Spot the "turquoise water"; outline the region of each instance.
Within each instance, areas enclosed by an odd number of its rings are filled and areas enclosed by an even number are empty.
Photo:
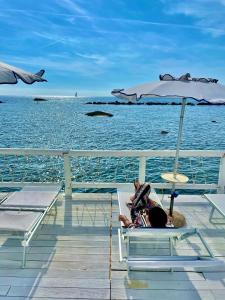
[[[178,130],[179,118],[181,106],[163,105],[118,106],[114,105],[86,105],[87,101],[112,101],[117,99],[111,97],[103,98],[57,99],[52,99],[46,102],[34,102],[31,97],[17,97],[1,96],[0,100],[5,102],[0,105],[0,123],[1,127],[0,136],[0,147],[38,148],[51,149],[114,149],[118,150],[127,149],[175,149]],[[225,106],[186,106],[183,134],[181,149],[225,149]],[[48,160],[39,158],[39,160],[30,162],[25,168],[26,162],[21,161],[16,176],[20,176],[22,165],[28,174],[35,163],[36,176],[32,178],[37,180],[40,171],[47,172],[46,179],[53,179],[62,177],[61,167],[63,162],[59,159],[53,163],[56,171],[51,171],[48,164]],[[84,114],[96,110],[102,110],[113,114],[113,118],[101,117],[89,117]],[[214,163],[205,162],[204,173],[209,169],[208,176],[216,181]],[[112,180],[114,169],[110,167],[114,162],[107,164],[107,173],[103,172],[102,176],[107,176]],[[138,162],[134,162],[127,177],[132,178],[137,175],[135,170]],[[157,160],[153,160],[153,165],[162,170],[168,162],[161,163]],[[2,172],[2,177],[9,177],[9,169]],[[168,131],[168,135],[161,135],[162,130]],[[156,171],[151,171],[152,176],[158,176]],[[190,165],[190,161],[184,163],[184,168]],[[74,172],[76,173],[76,162],[74,162]],[[80,179],[80,174],[74,174]],[[30,175],[24,178],[28,180]],[[33,177],[35,172],[31,171]],[[197,166],[202,163],[197,162]]]

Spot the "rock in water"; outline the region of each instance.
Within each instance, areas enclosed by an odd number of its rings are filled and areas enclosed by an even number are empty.
[[[49,101],[47,99],[41,98],[36,97],[36,98],[33,99],[33,101]]]
[[[101,111],[95,111],[91,112],[85,114],[88,116],[103,116],[112,117],[113,115],[113,114]]]

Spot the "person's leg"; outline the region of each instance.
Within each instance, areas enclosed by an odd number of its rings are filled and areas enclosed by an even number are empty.
[[[131,196],[130,197],[130,201],[133,202],[135,200],[136,196],[136,192],[140,189],[141,185],[141,182],[140,184],[139,179],[135,179],[134,182],[135,194]]]

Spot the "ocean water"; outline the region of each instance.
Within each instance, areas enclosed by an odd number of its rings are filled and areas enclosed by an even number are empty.
[[[124,149],[175,149],[178,130],[179,118],[181,106],[165,105],[140,106],[92,105],[85,104],[90,101],[113,101],[114,98],[86,98],[55,100],[50,100],[46,102],[33,102],[32,98],[1,96],[0,99],[5,102],[0,105],[0,124],[1,128],[0,137],[0,147],[19,147],[55,149],[115,149],[119,150]],[[225,149],[225,106],[186,106],[182,142],[181,149]],[[101,117],[89,117],[84,114],[95,110],[100,110],[114,114],[113,118]],[[160,130],[166,130],[170,132],[166,135],[162,135]]]
[[[181,105],[135,105],[131,106],[125,105],[94,105],[85,103],[92,101],[115,101],[115,98],[107,97],[73,98],[52,98],[45,102],[34,102],[32,97],[19,97],[1,96],[0,100],[5,103],[0,103],[0,147],[59,149],[85,149],[110,149],[121,150],[132,149],[136,150],[157,149],[175,149],[179,122]],[[225,149],[225,106],[186,106],[181,149]],[[34,163],[37,173],[34,178],[38,181],[39,171],[48,172],[44,179],[61,178],[62,174],[60,170],[51,173],[47,160],[39,158],[36,162],[32,161],[25,167],[25,162],[21,161],[20,166],[16,171],[16,178],[20,176],[24,170],[34,176]],[[217,161],[208,163],[206,159],[203,173],[216,181],[215,168]],[[95,110],[100,110],[111,113],[114,117],[89,117],[84,114]],[[165,167],[157,160],[152,160],[150,168],[157,167],[158,171],[151,171],[152,178],[159,177],[157,172]],[[183,168],[192,168],[187,172],[191,172],[203,163],[194,161],[184,162]],[[109,180],[113,178],[114,170],[109,163],[105,162],[108,170],[98,177],[107,176]],[[127,176],[128,180],[137,175],[135,170],[138,162],[134,162],[134,168],[130,167],[130,172]],[[8,181],[10,167],[1,172],[1,176]],[[59,160],[53,163],[54,166],[58,164],[59,170],[63,163]],[[82,176],[75,174],[75,179],[79,181]],[[29,175],[23,175],[23,179],[30,180]],[[165,135],[161,134],[162,129],[169,132]],[[74,162],[74,174],[76,171],[76,162]],[[4,164],[2,157],[0,164]],[[132,161],[127,163],[132,166]],[[111,161],[112,165],[116,161]],[[8,165],[12,165],[13,161]]]

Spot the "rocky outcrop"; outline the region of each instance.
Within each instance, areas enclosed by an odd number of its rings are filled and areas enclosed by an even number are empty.
[[[94,112],[89,112],[85,114],[88,116],[103,116],[112,117],[113,115],[113,114],[101,111],[92,111]]]
[[[41,98],[37,97],[32,100],[34,101],[49,101],[47,99],[43,98]]]

